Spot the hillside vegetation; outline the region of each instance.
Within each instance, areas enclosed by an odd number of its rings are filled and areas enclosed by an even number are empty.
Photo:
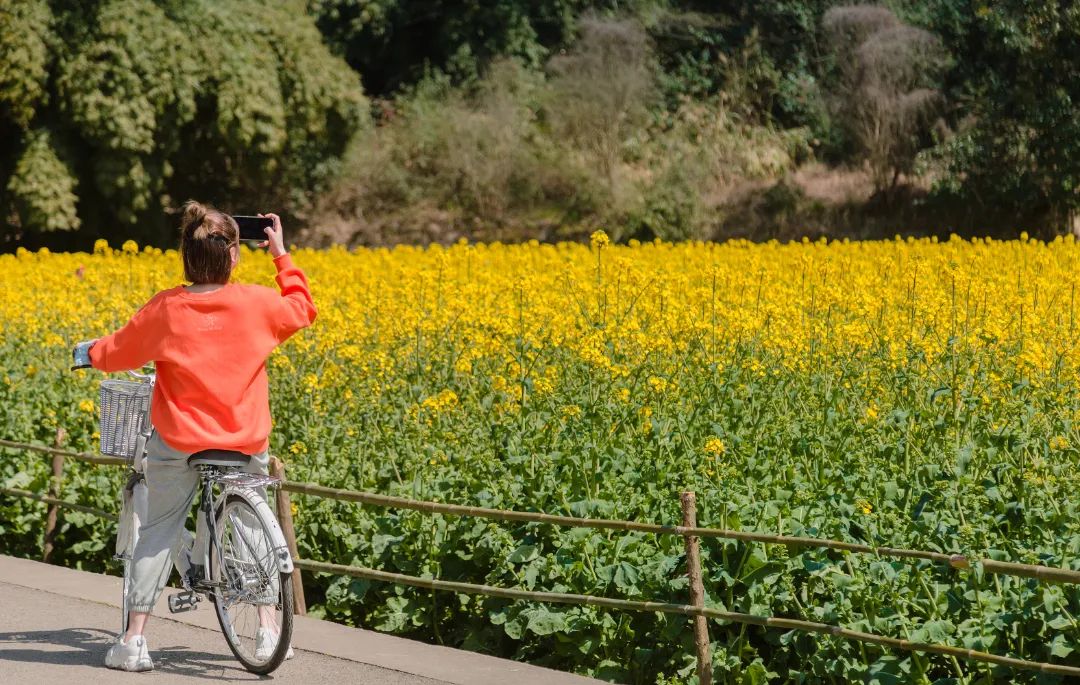
[[[96,238],[172,244],[170,211],[192,196],[240,213],[276,207],[315,244],[579,238],[602,226],[615,238],[706,238],[889,237],[900,234],[1054,235],[1079,228],[1080,124],[1075,114],[1080,91],[1080,13],[1074,5],[1017,0],[986,4],[944,0],[857,5],[814,0],[742,0],[722,4],[692,0],[498,0],[482,3],[398,0],[241,0],[225,4],[196,0],[96,0],[75,4],[43,0],[7,1],[0,12],[0,246],[89,247]]]

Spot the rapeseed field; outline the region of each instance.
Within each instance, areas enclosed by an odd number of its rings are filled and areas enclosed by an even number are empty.
[[[1080,248],[1074,241],[902,240],[879,242],[613,244],[599,231],[589,244],[459,245],[426,248],[294,250],[294,260],[309,276],[320,317],[268,360],[275,425],[271,450],[286,461],[291,479],[463,504],[667,523],[679,521],[678,491],[696,490],[700,525],[819,537],[1080,569],[1080,396],[1077,306]],[[706,539],[702,549],[708,603],[722,609],[826,622],[897,637],[1076,665],[1080,598],[1075,588],[895,559]],[[424,515],[302,497],[294,499],[301,557],[495,585],[684,603],[687,591],[681,539]],[[176,252],[99,243],[92,254],[19,253],[0,256],[0,413],[6,439],[63,444],[71,449],[96,450],[96,372],[69,372],[71,344],[115,330],[155,292],[183,282]],[[693,678],[692,637],[686,619],[433,593],[328,576],[307,576],[309,602],[325,617],[631,683],[682,683]],[[712,623],[716,682],[955,683],[1053,682],[1046,677],[934,656],[891,652],[827,637]],[[112,523],[65,512],[61,562],[109,569]],[[41,504],[0,498],[0,551],[31,555],[39,548]],[[117,469],[71,465],[62,496],[113,510],[122,476]],[[10,487],[46,490],[48,461],[2,449],[0,479]],[[245,248],[236,280],[274,285],[270,258]]]

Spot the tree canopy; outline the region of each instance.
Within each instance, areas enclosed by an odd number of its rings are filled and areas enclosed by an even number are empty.
[[[512,208],[540,221],[636,222],[634,203],[647,197],[650,227],[721,214],[698,200],[725,196],[731,169],[770,169],[781,186],[799,160],[813,159],[835,170],[869,168],[878,194],[892,193],[922,207],[949,208],[934,217],[938,231],[1080,231],[1080,10],[1075,3],[892,0],[871,5],[831,0],[394,0],[0,0],[0,248],[75,235],[66,245],[88,245],[98,236],[163,241],[167,211],[191,196],[240,212],[272,206],[306,223],[318,219],[316,208],[328,197],[378,197],[377,209],[410,224],[406,205],[488,222],[495,208]],[[600,54],[603,36],[631,42],[609,46],[612,55],[644,40],[641,62],[605,66],[646,85],[647,96],[595,136],[580,133],[612,113],[599,99],[614,91],[569,79],[564,68],[583,55]],[[506,124],[504,141],[486,140],[484,120]],[[347,151],[369,158],[364,170],[345,169]],[[790,200],[783,185],[757,208]],[[377,167],[379,159],[399,160],[391,178]],[[606,176],[606,186],[581,182],[588,174]],[[583,75],[607,86],[622,77]],[[668,235],[695,235],[693,227],[680,226]],[[671,187],[646,189],[656,179],[669,179]],[[496,149],[505,151],[499,163],[484,161]],[[342,182],[368,184],[344,194]],[[507,182],[477,184],[487,174]]]
[[[1080,6],[1076,3],[1040,2],[1036,0],[1007,0],[978,6],[974,12],[965,11],[966,5],[940,1],[929,20],[959,58],[951,76],[951,92],[957,136],[945,141],[935,157],[943,166],[937,189],[944,200],[967,204],[975,217],[995,216],[1048,231],[1079,230],[1080,192]]]
[[[182,0],[105,0],[100,2],[50,3],[39,0],[21,0],[0,7],[0,204],[9,226],[21,235],[88,226],[88,240],[108,227],[111,234],[153,237],[162,231],[162,209],[194,196],[228,205],[291,201],[291,207],[326,174],[354,131],[365,125],[368,116],[359,76],[329,50],[302,2]]]

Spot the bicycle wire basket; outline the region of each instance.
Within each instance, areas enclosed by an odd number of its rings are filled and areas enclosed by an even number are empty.
[[[138,437],[142,434],[148,434],[150,430],[150,407],[152,384],[144,382],[110,379],[102,381],[100,385],[100,450],[102,454],[130,459],[135,455]]]

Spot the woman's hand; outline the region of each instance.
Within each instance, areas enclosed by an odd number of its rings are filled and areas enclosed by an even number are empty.
[[[268,217],[273,219],[273,226],[264,229],[268,239],[259,244],[259,247],[269,247],[270,254],[275,258],[287,254],[283,241],[283,230],[281,221],[278,215],[272,213],[258,214],[259,217]]]

